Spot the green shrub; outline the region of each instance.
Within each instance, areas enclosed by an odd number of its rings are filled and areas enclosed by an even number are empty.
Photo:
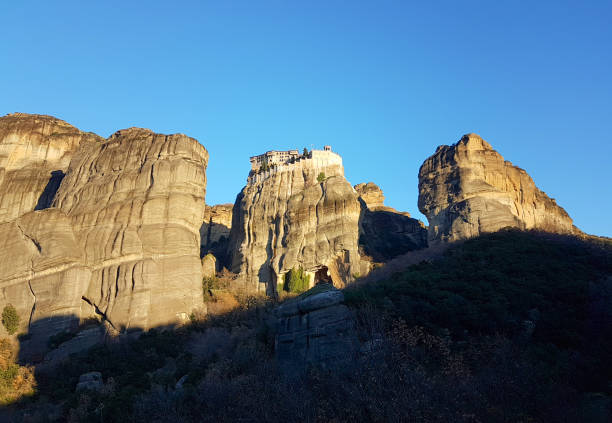
[[[320,183],[322,183],[324,180],[325,182],[326,176],[324,172],[320,172],[317,178],[317,181]]]
[[[285,291],[295,293],[300,293],[305,291],[309,289],[310,281],[310,276],[304,272],[303,268],[301,266],[298,268],[292,268],[289,272],[285,274],[285,278],[284,287]]]
[[[4,307],[2,314],[2,323],[10,335],[14,334],[18,330],[19,324],[19,317],[15,308],[10,303]]]

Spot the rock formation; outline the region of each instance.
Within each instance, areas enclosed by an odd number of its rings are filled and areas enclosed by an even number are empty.
[[[354,186],[354,188],[365,205],[369,210],[390,209],[394,212],[396,210],[386,207],[384,203],[385,198],[382,189],[372,182],[366,183],[361,183]],[[407,212],[406,216],[410,216]]]
[[[212,206],[206,205],[203,223],[200,229],[201,245],[201,256],[203,257],[210,252],[218,258],[224,258],[226,254],[227,244],[228,243],[232,219],[233,204],[221,204]]]
[[[0,263],[0,309],[10,302],[17,308],[22,324],[21,330],[29,332],[34,343],[43,344],[47,337],[63,330],[74,329],[82,319],[97,317],[116,330],[143,329],[182,321],[202,302],[199,228],[204,214],[205,176],[208,153],[197,141],[184,135],[159,135],[148,130],[133,128],[117,132],[106,140],[91,134],[84,133],[62,121],[46,116],[17,114],[0,118],[0,175],[1,221],[0,226],[0,252],[4,258]],[[66,173],[60,181],[54,180],[53,172]],[[46,189],[51,183],[59,185],[59,189]],[[47,177],[37,179],[36,172]]]
[[[356,333],[354,314],[343,304],[344,294],[330,285],[322,284],[297,298],[284,303],[275,311],[278,317],[275,344],[275,354],[282,367],[290,369],[304,369],[307,364],[315,364],[324,367],[333,367],[351,360],[358,349],[358,341]]]
[[[103,138],[91,133],[84,133],[65,122],[50,116],[15,113],[0,118],[0,223],[11,221],[30,211],[48,208],[69,165],[73,155],[82,143],[100,142]]]
[[[476,134],[464,135],[455,145],[438,147],[434,155],[428,158],[419,169],[419,209],[429,219],[429,229],[428,236],[430,241],[451,241],[473,237],[486,232],[493,232],[505,227],[515,227],[523,229],[536,229],[561,233],[574,233],[579,231],[573,226],[571,217],[556,202],[536,187],[530,176],[522,169],[507,161],[486,142]]]
[[[205,278],[215,278],[217,271],[217,261],[215,256],[210,253],[206,255],[201,259],[202,269],[202,276]]]
[[[354,187],[359,196],[362,208],[360,223],[360,236],[359,241],[364,253],[376,262],[386,262],[399,255],[415,250],[427,247],[427,231],[419,220],[411,218],[408,212],[399,212],[392,208],[384,205],[384,196],[382,190],[373,182],[359,184]]]
[[[360,268],[360,258],[358,250],[358,225],[360,206],[355,191],[345,179],[340,156],[330,152],[331,161],[303,159],[291,164],[280,165],[273,170],[249,176],[248,183],[237,197],[234,207],[229,249],[231,256],[231,270],[242,275],[243,279],[250,288],[273,294],[283,275],[293,268],[301,267],[312,274],[312,282],[330,278],[338,287],[351,280]],[[324,178],[321,183],[316,179],[322,174]]]

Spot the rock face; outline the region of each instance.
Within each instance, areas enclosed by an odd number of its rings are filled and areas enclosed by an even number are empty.
[[[358,347],[354,317],[350,310],[343,304],[344,298],[342,292],[329,285],[319,285],[310,292],[307,292],[296,299],[286,302],[275,311],[278,318],[275,345],[276,356],[281,366],[302,367],[307,364],[316,364],[325,367],[331,367],[345,361],[350,361]]]
[[[50,116],[15,113],[0,118],[0,223],[11,221],[28,212],[49,207],[74,154],[82,143],[99,142],[103,140],[98,135],[83,132],[63,121]]]
[[[209,253],[201,259],[202,267],[202,273],[203,277],[208,278],[214,278],[216,274],[217,270],[217,261],[214,255]]]
[[[23,165],[44,169],[48,181],[51,170],[65,172],[58,189],[45,198],[46,183],[28,184],[26,176],[10,179],[25,181],[20,185],[0,183],[3,222],[0,226],[0,252],[5,259],[0,262],[0,309],[10,302],[17,308],[22,323],[21,330],[30,332],[34,344],[44,345],[47,337],[60,331],[74,329],[83,318],[97,317],[118,331],[149,328],[182,321],[202,302],[199,228],[204,214],[205,176],[208,154],[197,141],[184,135],[159,135],[147,130],[134,128],[117,132],[106,140],[84,133],[55,118],[33,115],[12,115],[0,119],[0,132],[13,134],[0,139],[4,162],[0,174],[16,173],[15,163],[35,144],[40,163]],[[20,186],[24,193],[11,192],[12,201],[5,200],[8,190]],[[36,211],[39,196],[44,198],[48,208]]]
[[[211,206],[206,205],[205,210],[203,223],[200,229],[201,245],[201,256],[204,257],[207,253],[211,253],[220,258],[225,257],[231,228],[233,204],[222,204]]]
[[[493,232],[505,227],[515,227],[523,229],[536,229],[560,233],[571,233],[580,232],[573,226],[571,217],[556,202],[536,187],[530,176],[522,169],[507,161],[486,142],[476,134],[469,134],[462,137],[460,141],[451,146],[439,146],[434,155],[427,159],[420,168],[419,177],[419,209],[429,219],[429,231],[428,236],[430,241],[451,241],[473,237],[486,232]]]
[[[362,208],[360,223],[360,235],[359,242],[365,254],[369,256],[376,262],[385,262],[399,255],[415,250],[427,247],[427,231],[424,226],[419,220],[411,218],[408,212],[399,212],[392,208],[384,205],[384,196],[382,190],[373,182],[359,184],[354,187],[358,194]]]
[[[354,186],[354,188],[358,194],[360,198],[366,205],[367,209],[372,210],[376,210],[385,208],[384,203],[385,198],[382,189],[372,182],[366,183],[361,183]]]
[[[205,175],[208,153],[197,141],[182,134],[160,135],[144,129],[133,128],[117,132],[104,142],[91,145],[84,153],[75,155],[53,205],[71,218],[73,230],[83,246],[85,263],[92,271],[92,277],[84,298],[117,329],[136,327],[143,328],[155,327],[186,318],[201,298],[201,265],[199,257],[199,229],[203,218],[206,180]]]
[[[353,279],[353,275],[359,272],[360,258],[358,250],[358,225],[360,206],[355,191],[345,179],[340,156],[334,155],[334,162],[327,162],[305,159],[291,164],[281,165],[272,171],[250,176],[249,182],[237,197],[234,205],[229,248],[231,271],[240,274],[248,287],[273,294],[283,275],[293,268],[301,267],[312,274],[311,282],[330,278],[338,287]],[[326,177],[321,183],[316,179],[322,172]]]

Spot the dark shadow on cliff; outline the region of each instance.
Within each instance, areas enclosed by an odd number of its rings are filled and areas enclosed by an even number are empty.
[[[359,198],[361,209],[359,224],[359,244],[365,254],[378,263],[384,263],[398,256],[411,251],[427,248],[427,231],[419,221],[401,213],[388,210],[369,210],[363,199]]]
[[[39,197],[38,201],[34,210],[42,210],[50,207],[60,186],[62,181],[65,176],[64,172],[60,170],[55,171],[51,172],[51,176],[40,197]]]
[[[200,255],[201,258],[210,253],[214,255],[221,265],[222,266],[227,267],[226,259],[227,251],[229,244],[229,236],[220,236],[218,240],[212,241],[212,234],[216,232],[227,232],[229,235],[230,228],[224,225],[212,222],[204,222],[200,229],[201,238]]]

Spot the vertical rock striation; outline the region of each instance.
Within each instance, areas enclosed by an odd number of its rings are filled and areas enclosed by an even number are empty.
[[[208,152],[197,141],[184,135],[160,135],[144,129],[133,128],[117,132],[106,140],[92,134],[83,133],[62,121],[48,116],[16,114],[0,118],[0,192],[0,253],[4,258],[0,263],[0,309],[10,302],[17,308],[22,323],[21,330],[31,333],[33,345],[39,348],[45,345],[48,337],[60,331],[74,329],[82,319],[95,316],[116,330],[143,329],[176,323],[186,319],[191,311],[202,304],[199,228],[203,220]],[[61,179],[50,172],[61,172]]]
[[[71,218],[73,228],[83,247],[85,263],[92,269],[92,279],[84,296],[117,330],[132,327],[149,328],[187,319],[189,313],[201,303],[201,265],[199,255],[199,229],[204,215],[205,175],[208,153],[197,141],[182,134],[161,135],[145,129],[132,128],[114,133],[106,142],[91,145],[73,159],[53,205]]]
[[[473,237],[486,232],[492,232],[505,227],[515,227],[525,229],[538,229],[551,232],[566,233],[580,232],[572,225],[572,220],[563,208],[536,187],[534,182],[526,172],[507,161],[486,142],[476,134],[469,134],[462,137],[460,141],[450,146],[439,146],[434,155],[424,162],[419,171],[419,209],[429,219],[429,229],[428,236],[430,241],[451,241]]]
[[[273,294],[283,275],[293,268],[301,267],[312,274],[311,282],[329,278],[337,287],[353,279],[353,274],[359,272],[360,258],[358,250],[358,225],[360,206],[355,191],[345,179],[340,157],[335,154],[332,162],[304,159],[292,164],[280,165],[273,171],[251,176],[248,183],[237,197],[234,207],[230,238],[229,252],[232,271],[241,274],[248,287]],[[326,178],[320,183],[317,179],[322,172]]]

